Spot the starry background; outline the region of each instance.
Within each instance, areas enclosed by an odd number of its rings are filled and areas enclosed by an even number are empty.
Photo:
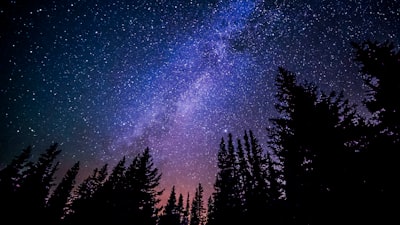
[[[275,93],[274,81],[278,66],[282,66],[298,74],[299,79],[313,82],[325,91],[344,90],[345,96],[355,103],[360,103],[365,90],[357,74],[358,68],[352,61],[351,41],[371,40],[400,42],[400,3],[396,1],[363,0],[275,1],[241,0],[220,1],[212,0],[67,0],[63,1],[49,0],[1,0],[0,8],[0,168],[4,166],[26,146],[33,145],[35,156],[41,153],[53,142],[60,142],[62,151],[60,174],[79,159],[82,166],[80,177],[85,177],[95,167],[108,163],[112,166],[124,156],[131,158],[146,147],[151,147],[156,165],[163,174],[161,185],[168,195],[174,184],[178,193],[193,193],[198,183],[203,183],[206,195],[212,192],[216,169],[216,156],[221,138],[230,133],[240,138],[246,130],[252,130],[265,150],[267,120],[277,114],[274,109]]]

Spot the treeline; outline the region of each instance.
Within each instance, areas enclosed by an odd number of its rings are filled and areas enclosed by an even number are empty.
[[[56,186],[54,175],[59,165],[55,158],[60,154],[57,144],[53,144],[34,162],[30,161],[31,147],[25,149],[0,171],[1,221],[18,224],[123,224],[171,225],[270,224],[274,225],[315,224],[389,224],[398,221],[395,209],[399,199],[398,171],[396,153],[400,149],[400,53],[391,42],[366,42],[354,43],[354,62],[360,65],[360,77],[368,89],[363,104],[372,116],[367,118],[357,111],[357,107],[344,98],[344,94],[335,92],[325,93],[312,83],[298,81],[295,74],[280,67],[275,82],[277,88],[275,109],[280,113],[278,117],[270,119],[271,126],[266,129],[268,137],[267,149],[262,149],[252,131],[244,131],[243,136],[235,137],[231,134],[221,139],[218,155],[218,170],[214,186],[214,192],[205,204],[203,197],[203,186],[199,184],[193,197],[177,195],[174,186],[164,207],[158,207],[163,190],[158,187],[162,175],[155,166],[148,147],[128,163],[124,157],[109,172],[107,164],[94,170],[82,183],[76,186],[75,181],[79,168],[79,162],[75,163]]]

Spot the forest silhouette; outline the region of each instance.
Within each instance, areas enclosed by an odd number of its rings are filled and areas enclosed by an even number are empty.
[[[173,186],[166,204],[159,207],[161,192],[159,186],[162,174],[154,165],[150,149],[146,148],[129,162],[124,157],[111,169],[107,164],[93,170],[91,174],[80,183],[75,184],[80,165],[77,161],[57,184],[54,175],[59,168],[57,157],[61,152],[57,143],[51,144],[35,162],[31,160],[32,147],[28,146],[0,171],[0,192],[1,206],[0,215],[2,224],[66,224],[131,224],[154,225],[211,225],[234,224],[308,225],[350,224],[389,224],[399,220],[393,207],[398,204],[399,190],[396,151],[400,150],[400,52],[390,41],[382,42],[365,41],[352,44],[354,52],[353,63],[359,65],[360,70],[358,76],[367,88],[366,97],[362,103],[372,116],[367,118],[340,92],[325,93],[312,83],[298,81],[295,73],[280,67],[277,72],[275,83],[277,88],[275,108],[279,116],[268,119],[271,124],[266,130],[268,137],[267,149],[263,149],[251,130],[244,131],[243,136],[235,137],[231,134],[221,139],[217,159],[217,172],[212,195],[205,201],[203,194],[203,186],[199,182],[193,196],[178,194]]]

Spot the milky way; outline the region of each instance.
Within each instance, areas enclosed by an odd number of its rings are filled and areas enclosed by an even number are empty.
[[[63,170],[79,159],[84,166],[82,177],[90,170],[105,163],[113,164],[124,156],[130,158],[148,146],[152,149],[156,166],[163,172],[162,186],[168,190],[175,184],[178,192],[193,192],[198,183],[202,183],[209,194],[215,181],[216,157],[220,139],[230,133],[240,138],[246,130],[252,130],[265,148],[268,119],[277,115],[274,109],[275,95],[274,80],[278,66],[282,66],[298,74],[300,80],[313,82],[326,91],[343,89],[346,96],[356,104],[363,98],[364,88],[357,74],[358,66],[352,62],[351,41],[375,40],[399,43],[400,5],[394,1],[346,1],[342,0],[304,1],[202,1],[198,0],[184,1],[110,1],[90,0],[52,1],[48,0],[30,1],[3,0],[0,9],[1,32],[0,37],[0,95],[1,105],[0,166],[4,167],[24,146],[33,145],[37,155],[53,142],[60,142],[63,153],[61,158]]]

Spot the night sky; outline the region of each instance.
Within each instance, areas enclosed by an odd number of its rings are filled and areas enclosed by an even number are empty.
[[[358,66],[352,62],[353,52],[350,42],[368,40],[400,42],[400,3],[395,1],[377,0],[262,1],[170,0],[34,0],[0,0],[0,168],[5,166],[28,145],[34,145],[34,157],[41,153],[53,142],[58,142],[62,151],[60,173],[78,160],[82,161],[81,178],[93,169],[106,163],[113,165],[125,155],[130,159],[146,147],[151,148],[156,166],[163,172],[162,185],[168,195],[173,184],[179,193],[193,193],[198,183],[203,183],[207,196],[212,190],[216,169],[216,156],[221,138],[232,132],[235,137],[242,137],[245,130],[252,130],[266,150],[266,130],[268,119],[274,116],[275,88],[274,81],[279,65],[298,74],[298,79],[313,82],[326,91],[344,90],[345,96],[359,105],[365,90],[357,74]]]

